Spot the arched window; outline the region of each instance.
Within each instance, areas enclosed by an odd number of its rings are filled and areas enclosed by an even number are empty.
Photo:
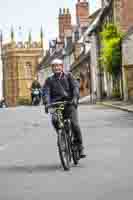
[[[25,67],[24,65],[25,78],[26,79],[32,79],[32,66],[31,62],[26,62]]]

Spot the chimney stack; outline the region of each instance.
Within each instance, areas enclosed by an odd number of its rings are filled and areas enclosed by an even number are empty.
[[[65,32],[72,30],[71,17],[71,16],[70,12],[68,8],[67,9],[63,8],[63,13],[61,8],[60,7],[59,12],[59,37],[62,42],[64,42]]]
[[[89,22],[88,18],[90,13],[89,12],[89,3],[85,0],[80,1],[82,0],[78,0],[77,4],[76,5],[76,17],[77,25],[82,28],[87,27],[89,23]]]

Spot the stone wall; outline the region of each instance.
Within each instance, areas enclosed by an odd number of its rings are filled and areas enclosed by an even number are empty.
[[[122,61],[123,65],[127,65],[125,66],[130,65],[132,65],[133,63],[133,33],[131,34],[124,39],[122,45]]]
[[[131,66],[126,66],[122,67],[124,68],[124,77],[125,75],[124,79],[125,77],[124,82],[124,87],[125,85],[124,90],[125,88],[124,93],[124,100],[128,101],[129,100],[133,101],[133,65],[129,65]]]
[[[129,28],[133,26],[133,1],[131,0],[113,0],[114,14],[114,22],[118,25],[119,25],[121,30],[125,32],[126,32],[130,29]]]
[[[126,101],[129,100],[133,100],[133,30],[130,34],[129,32],[128,34],[123,41],[122,46],[122,59],[123,75],[124,91],[124,98]]]

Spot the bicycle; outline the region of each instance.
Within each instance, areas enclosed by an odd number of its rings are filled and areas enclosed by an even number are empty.
[[[65,101],[61,101],[59,102],[53,103],[48,105],[48,110],[52,115],[56,115],[57,121],[56,129],[57,131],[57,141],[59,153],[59,158],[60,156],[61,163],[64,169],[65,170],[69,170],[71,161],[73,158],[73,162],[76,166],[78,164],[80,157],[79,149],[78,144],[77,145],[74,141],[74,135],[72,131],[70,118],[65,118],[64,114],[63,113],[64,110],[66,105],[69,104],[73,104],[70,102]]]

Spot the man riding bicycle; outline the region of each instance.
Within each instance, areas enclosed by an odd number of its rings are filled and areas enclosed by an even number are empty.
[[[72,126],[72,130],[74,134],[76,144],[77,143],[78,144],[80,152],[80,158],[84,158],[85,157],[83,145],[83,141],[81,132],[78,120],[78,115],[77,111],[79,95],[79,89],[75,79],[73,77],[71,73],[66,74],[63,70],[64,70],[63,61],[60,59],[54,59],[51,64],[52,68],[53,75],[47,78],[42,90],[43,92],[43,102],[45,106],[45,112],[48,113],[47,105],[51,103],[54,103],[60,101],[71,101],[72,103],[73,104],[68,104],[65,108],[65,115],[70,117]],[[52,123],[55,129],[56,129],[57,120],[53,115],[52,117]]]

